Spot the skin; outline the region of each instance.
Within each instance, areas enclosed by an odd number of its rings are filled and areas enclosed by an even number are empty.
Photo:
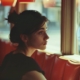
[[[46,48],[47,42],[48,37],[49,38],[46,32],[47,27],[46,24],[46,22],[37,32],[33,33],[31,37],[29,38],[27,42],[28,43],[27,46],[28,44],[28,49],[32,48],[31,49],[33,50],[33,52],[37,49],[44,50]],[[30,50],[30,51],[31,51],[32,50]],[[31,53],[31,55],[32,55],[32,54]]]
[[[25,53],[20,49],[16,49],[15,53],[20,52],[21,52],[27,56],[31,57],[31,56],[34,52],[34,51],[38,49],[43,50],[46,48],[47,42],[47,41],[49,38],[46,32],[47,29],[46,22],[45,23],[39,30],[35,32],[29,37],[26,35],[21,34],[20,36],[22,40],[25,44],[26,48]]]
[[[47,80],[42,74],[36,71],[32,71],[27,73],[22,77],[22,79],[20,80]]]

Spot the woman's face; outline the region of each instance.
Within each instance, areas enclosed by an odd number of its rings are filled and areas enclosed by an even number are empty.
[[[44,50],[46,48],[47,42],[48,37],[49,38],[46,32],[47,29],[46,22],[39,30],[32,34],[30,38],[29,38],[27,43],[28,47],[31,47],[32,48]]]

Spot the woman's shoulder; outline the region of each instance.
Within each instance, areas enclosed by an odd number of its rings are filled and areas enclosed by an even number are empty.
[[[6,64],[7,61],[9,61],[10,57],[11,59],[12,53],[11,51],[10,53],[6,54],[2,62],[2,65]]]
[[[29,57],[21,53],[19,53],[13,54],[13,52],[9,52],[11,53],[8,53],[5,57],[3,61],[3,65],[4,64],[8,63],[12,65],[13,64],[18,65],[22,67],[26,66],[26,67],[30,68],[31,66],[31,69],[33,65],[34,68],[38,68],[39,67],[36,61],[31,57]]]
[[[11,78],[13,74],[16,78],[16,74],[17,76],[21,76],[27,73],[31,72],[31,74],[34,74],[32,73],[36,71],[43,74],[44,74],[44,73],[37,63],[33,58],[26,56],[21,53],[16,54],[12,54],[12,52],[8,54],[7,54],[4,60],[2,68],[2,73],[4,71],[6,75],[9,76],[11,75]],[[8,72],[9,75],[6,74]]]
[[[20,53],[14,54],[11,52],[8,54],[7,54],[3,62],[3,66],[4,66],[8,63],[11,67],[12,65],[12,68],[16,67],[14,68],[18,70],[21,70],[21,72],[26,73],[26,72],[35,71],[41,72],[43,75],[44,73],[36,61],[31,57],[25,56],[24,54]],[[17,68],[18,68],[19,69],[17,69]]]
[[[17,58],[16,62],[18,62],[18,63],[21,68],[20,70],[25,71],[26,74],[26,72],[37,71],[41,73],[44,74],[44,72],[40,67],[36,61],[31,57],[25,56],[24,54],[20,53],[16,54],[15,53],[16,60]]]
[[[14,54],[13,51],[9,53],[5,56],[4,60],[5,59],[15,59],[13,60],[17,59],[20,60],[18,59],[23,60],[28,60],[26,59],[31,60],[33,60],[33,58],[27,56],[22,53],[18,53]]]

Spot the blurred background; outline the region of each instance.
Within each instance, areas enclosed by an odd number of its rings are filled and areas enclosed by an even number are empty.
[[[49,38],[46,50],[45,51],[52,53],[56,53],[60,54],[61,52],[61,0],[51,0],[51,2],[50,2],[52,6],[50,6],[48,5],[49,1],[49,0],[46,0],[46,3],[44,0],[35,0],[35,2],[27,4],[26,6],[26,10],[30,9],[39,11],[42,15],[46,16],[49,20],[49,22],[47,24],[48,28],[47,33],[49,36]],[[5,6],[0,5],[0,39],[1,39],[5,41],[9,41],[10,26],[10,24],[4,19],[7,18],[8,15],[11,7],[7,6],[3,7]],[[76,8],[77,16],[76,14],[77,18],[77,29],[76,33],[77,37],[77,41],[79,53],[80,53],[80,6],[79,4]],[[47,2],[48,1],[48,4]]]

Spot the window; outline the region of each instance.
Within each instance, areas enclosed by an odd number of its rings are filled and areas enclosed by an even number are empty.
[[[77,44],[78,44],[78,52],[80,54],[80,3],[78,2],[78,4],[77,4]],[[79,0],[78,0],[79,1]]]
[[[10,25],[7,20],[4,19],[7,18],[10,8],[11,7],[5,6],[7,7],[4,7],[0,5],[0,39],[4,40],[9,41],[9,35],[10,29]]]
[[[60,27],[61,19],[61,0],[56,0],[55,5],[56,6],[52,7],[45,8],[42,0],[35,0],[37,1],[33,3],[29,3],[26,8],[26,9],[30,10],[31,9],[39,11],[39,12],[45,16],[50,20],[48,24],[47,23],[48,28],[47,32],[49,36],[49,38],[46,50],[44,51],[51,53],[61,53],[60,51],[61,47],[60,49],[61,44],[60,41],[61,43],[60,39],[61,41],[61,36],[60,32],[61,30],[60,29],[61,25]],[[48,0],[44,0],[46,1]]]

